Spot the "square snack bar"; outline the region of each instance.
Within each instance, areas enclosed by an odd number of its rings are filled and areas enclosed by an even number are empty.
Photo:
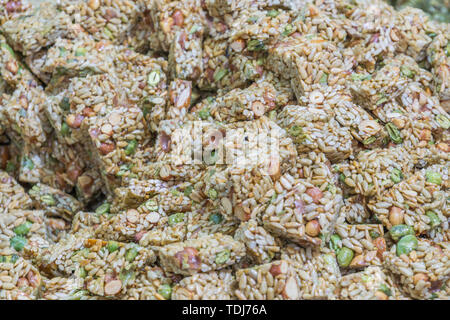
[[[323,39],[319,37],[300,36],[296,37],[290,37],[289,39],[280,41],[270,49],[267,62],[270,69],[281,77],[291,79],[291,85],[299,102],[304,94],[310,92],[314,84],[320,84],[324,86],[344,85],[349,72],[352,66],[352,62],[346,60],[332,42]]]
[[[194,30],[193,34],[197,32],[201,36],[205,27],[204,12],[200,9],[202,8],[200,0],[175,1],[169,0],[154,0],[150,9],[151,18],[156,35],[151,44],[151,49],[158,51],[159,50],[168,52],[172,43],[175,38],[178,31],[190,32]]]
[[[413,169],[413,165],[410,154],[400,146],[387,149],[383,149],[365,150],[361,151],[356,155],[355,160],[352,160],[334,165],[334,169],[339,175],[339,179],[345,191],[347,191],[352,194],[360,194],[364,196],[371,196],[376,194],[380,194],[385,190],[394,185],[398,175],[400,174],[405,177],[409,177],[412,173]]]
[[[231,89],[247,86],[250,82],[261,78],[264,72],[263,64],[264,64],[263,54],[258,51],[251,55],[239,54],[247,46],[244,40],[238,40],[234,50],[232,44],[229,44],[228,40],[220,39],[216,40],[212,38],[208,38],[203,41],[203,59],[203,72],[200,78],[197,82],[198,87],[202,90],[213,91],[219,89]]]
[[[83,140],[83,136],[80,127],[85,118],[89,118],[98,114],[103,115],[111,111],[115,106],[119,104],[120,98],[116,92],[117,86],[117,78],[105,74],[98,75],[88,75],[83,78],[72,78],[62,87],[57,89],[55,94],[47,95],[47,100],[45,106],[45,113],[52,126],[59,141],[72,145]]]
[[[333,300],[338,298],[338,283],[341,275],[335,254],[324,247],[320,248],[303,248],[293,244],[288,244],[282,249],[281,258],[290,262],[297,277],[299,292],[299,298],[308,300],[323,299]]]
[[[175,34],[170,47],[168,59],[169,67],[169,71],[172,78],[179,78],[179,79],[196,81],[200,76],[203,70],[202,51],[202,27],[195,25],[189,30],[185,30],[177,31]]]
[[[22,82],[30,84],[33,83],[37,85],[36,80],[32,73],[27,69],[18,57],[18,56],[8,44],[5,37],[2,35],[0,35],[0,63],[1,77],[5,82],[9,86],[14,89],[18,84]]]
[[[450,88],[449,73],[448,68],[450,64],[449,51],[448,53],[449,31],[447,26],[447,30],[437,35],[433,40],[433,41],[427,49],[428,56],[427,57],[432,66],[432,70],[434,78],[434,90],[438,95],[441,101],[448,101],[450,98]]]
[[[51,128],[44,114],[46,96],[40,87],[35,87],[21,82],[5,104],[2,111],[6,119],[8,128],[8,135],[14,143],[22,148],[26,145],[31,146],[34,148],[42,146],[48,138]]]
[[[304,108],[314,110],[318,109],[330,116],[342,127],[341,134],[347,135],[346,131],[350,132],[354,139],[360,142],[367,148],[376,148],[384,145],[387,137],[387,133],[374,117],[361,107],[353,103],[351,96],[344,90],[344,86],[334,86],[322,87],[319,85],[313,85],[313,91],[306,94],[299,100],[299,104]],[[351,141],[353,148],[356,141]]]
[[[3,33],[14,50],[21,52],[25,57],[34,54],[43,48],[54,44],[58,38],[74,37],[74,28],[70,16],[59,9],[57,3],[46,2],[42,3],[23,15],[18,16],[4,23],[1,27]]]
[[[369,209],[372,211],[388,230],[398,225],[406,225],[412,228],[413,232],[417,235],[425,235],[432,236],[443,231],[448,229],[448,218],[450,214],[447,201],[449,180],[448,170],[448,166],[434,165],[421,170],[401,182],[402,174],[397,174],[399,181],[389,189],[371,199],[368,204]]]
[[[288,105],[277,115],[279,125],[284,128],[291,136],[297,148],[297,153],[300,154],[311,151],[318,152],[323,152],[331,162],[337,162],[347,159],[352,153],[352,142],[353,138],[348,129],[342,126],[324,110],[320,109],[292,105]]]
[[[448,127],[449,114],[442,107],[437,97],[430,96],[430,91],[428,87],[423,88],[418,82],[414,82],[408,84],[400,96],[397,97],[397,100],[414,120],[422,120],[429,124],[430,128],[434,134],[439,134]]]
[[[92,154],[95,165],[99,170],[108,193],[112,194],[115,188],[120,187],[122,178],[118,175],[121,166],[129,166],[133,163],[132,156],[144,145],[146,137],[148,133],[148,127],[143,113],[141,109],[135,105],[117,107],[106,116],[96,116],[89,118],[89,121],[83,122],[81,128],[89,149]]]
[[[120,295],[125,295],[129,288],[133,287],[136,275],[145,267],[154,263],[156,257],[152,251],[140,247],[134,244],[126,243],[108,242],[101,240],[88,239],[84,243],[84,247],[83,252],[78,252],[70,259],[75,260],[79,259],[80,268],[77,275],[84,278],[84,284],[87,290],[93,294],[104,297]]]
[[[170,208],[165,207],[160,198],[155,197],[148,200],[135,209],[130,209],[110,216],[97,227],[95,231],[95,235],[100,238],[108,240],[131,241],[136,241],[146,245],[161,245],[161,242],[169,243],[184,240],[186,232],[186,223],[190,213],[179,211],[171,211]],[[159,236],[166,235],[165,239],[159,239]]]
[[[204,41],[203,51],[204,73],[199,82],[199,87],[208,90],[219,88],[226,86],[233,88],[239,87],[244,85],[250,81],[258,79],[263,76],[266,53],[270,45],[278,39],[281,35],[287,36],[292,30],[292,26],[288,24],[290,18],[289,14],[282,12],[275,16],[268,15],[266,11],[258,11],[253,9],[242,11],[236,20],[229,27],[229,31],[225,31],[226,36],[230,39],[222,39],[222,36],[217,39],[211,38]]]
[[[368,79],[350,85],[350,91],[351,91],[355,102],[362,106],[367,110],[374,110],[385,103],[396,98],[402,94],[410,82],[415,81],[422,81],[429,82],[430,76],[428,72],[421,69],[413,59],[404,55],[399,55],[397,57],[385,60],[383,66]]]
[[[290,174],[286,174],[281,177],[279,181],[275,183],[274,193],[270,201],[265,207],[262,217],[264,228],[273,234],[304,246],[320,246],[323,240],[327,240],[333,232],[334,226],[338,218],[340,208],[343,204],[342,191],[335,186],[335,180],[330,170],[326,165],[322,166],[319,165],[316,169],[311,177],[293,178]],[[320,176],[314,178],[315,174]]]
[[[132,287],[136,277],[143,268],[154,263],[156,258],[152,250],[149,250],[132,243],[123,243],[78,237],[72,235],[43,251],[41,255],[37,258],[37,264],[42,272],[49,276],[74,276],[80,280],[87,291],[91,294],[104,297],[109,297],[125,295],[128,289]]]
[[[395,13],[392,7],[387,6],[383,1],[377,1],[377,4],[382,4],[381,8],[371,9],[369,2],[365,3],[364,8],[358,8],[355,17],[358,17],[356,21],[358,27],[349,32],[348,40],[351,45],[350,49],[354,57],[354,61],[369,72],[373,72],[384,58],[389,58],[397,54],[407,50],[406,35],[400,30],[399,25],[392,26],[392,19],[397,19],[398,14]],[[391,24],[389,27],[381,26],[385,24]],[[418,43],[424,44],[419,37]],[[347,14],[351,14],[349,11]]]
[[[343,276],[339,281],[339,298],[343,300],[402,300],[404,299],[397,285],[389,275],[387,275],[385,270],[380,267],[374,266],[370,266],[362,271]]]
[[[172,300],[235,300],[234,291],[235,281],[233,273],[229,270],[225,269],[226,270],[215,271],[204,273],[200,273],[184,278],[173,287],[172,292]]]
[[[250,268],[236,270],[236,276],[237,288],[235,292],[236,297],[240,300],[297,300],[301,297],[300,294],[299,280],[292,263],[288,260],[279,260],[269,263],[260,265]]]
[[[244,89],[234,89],[228,92],[225,95],[217,97],[211,104],[208,100],[201,102],[206,105],[202,107],[197,104],[196,108],[202,110],[208,110],[212,118],[217,121],[231,123],[229,122],[234,122],[255,120],[268,113],[276,108],[276,101],[277,91],[272,84],[266,81],[256,82]]]
[[[59,4],[59,8],[68,15],[75,17],[74,22],[79,25],[89,33],[97,40],[110,40],[118,44],[125,39],[127,33],[135,24],[139,15],[139,7],[136,1],[127,0],[123,1],[119,0],[101,0],[97,1],[71,0],[62,0]]]
[[[422,89],[418,83],[410,83],[402,94],[397,99],[402,108],[396,108],[395,113],[388,114],[393,118],[386,126],[392,141],[396,143],[401,143],[418,158],[425,158],[431,162],[437,162],[441,159],[448,160],[448,143],[445,138],[446,133],[450,127],[450,116],[441,105],[438,98],[429,96],[429,91]],[[378,112],[377,116],[386,118],[385,112]],[[398,114],[404,112],[403,116]],[[426,156],[422,156],[425,152]]]
[[[8,211],[16,209],[23,210],[30,209],[32,205],[32,200],[21,185],[11,176],[4,171],[0,171],[0,206],[1,210],[0,213],[8,213]]]
[[[158,254],[161,265],[165,270],[178,274],[187,275],[191,275],[200,272],[205,272],[219,270],[237,263],[245,256],[245,246],[241,243],[236,241],[230,236],[217,233],[216,234],[205,236],[192,240],[188,240],[167,245],[158,249]]]
[[[43,62],[39,69],[42,72],[46,74],[50,81],[48,86],[55,87],[60,83],[72,77],[84,77],[90,74],[99,74],[109,72],[113,66],[113,59],[116,52],[115,48],[110,42],[106,41],[96,42],[86,36],[75,39],[59,39],[44,53],[42,58]]]
[[[201,192],[213,201],[220,199],[222,213],[228,215],[232,212],[240,219],[246,221],[251,216],[255,216],[258,205],[267,203],[270,197],[267,193],[286,170],[296,162],[296,153],[291,140],[284,130],[268,119],[264,117],[254,121],[237,122],[227,127],[226,135],[219,143],[223,144],[223,149],[219,145],[216,152],[220,156],[222,150],[224,155],[223,159],[227,165],[224,169],[211,170],[203,176],[204,185],[200,185],[202,188]],[[266,133],[262,130],[266,127]]]
[[[435,292],[439,291],[448,279],[450,275],[450,266],[448,245],[437,243],[427,240],[418,239],[411,235],[405,236],[385,254],[385,260],[384,267],[388,270],[403,293],[417,299],[429,299],[433,297]],[[409,242],[413,245],[411,246],[405,242]]]
[[[398,24],[397,28],[400,32],[395,33],[400,36],[399,46],[396,50],[399,52],[405,53],[413,58],[418,62],[422,61],[427,58],[427,51],[430,47],[432,42],[436,35],[448,33],[448,25],[443,24],[430,18],[430,16],[417,8],[407,7],[399,11],[395,16],[396,20],[395,23]]]
[[[147,113],[151,116],[152,124],[152,129],[156,132],[153,122],[158,123],[165,114],[160,114],[166,103],[167,96],[168,76],[168,63],[164,59],[138,53],[126,47],[120,47],[114,61],[115,68],[112,73],[119,81],[117,84],[125,94],[125,97],[133,103],[139,104],[142,109],[148,108]],[[126,99],[123,103],[128,101]]]
[[[110,73],[97,75],[89,75],[79,78],[72,78],[67,82],[63,81],[63,86],[52,91],[46,109],[46,113],[60,140],[71,144],[84,140],[79,129],[84,119],[96,116],[106,116],[114,109],[133,104],[139,105],[150,124],[152,130],[156,130],[159,122],[165,115],[165,98],[167,94],[166,83],[166,77],[159,60],[133,52],[123,47],[114,54],[114,65]]]
[[[42,278],[37,268],[29,261],[15,254],[13,251],[7,249],[0,252],[0,276],[2,280],[0,284],[0,300],[35,300],[38,296],[39,289],[42,282]]]
[[[77,199],[70,195],[59,190],[44,184],[38,183],[31,188],[28,192],[33,201],[34,206],[39,209],[45,210],[48,216],[54,216],[63,218],[71,222],[72,217],[79,211],[82,210],[83,206]]]
[[[206,201],[202,201],[194,206],[191,211],[185,212],[179,212],[168,214],[162,214],[158,221],[150,231],[146,232],[141,232],[136,234],[136,240],[143,246],[162,246],[171,243],[202,238],[202,237],[220,233],[224,235],[233,235],[239,224],[238,220],[231,216],[222,215],[216,208]]]
[[[129,179],[127,187],[120,187],[115,190],[115,196],[124,201],[114,199],[111,208],[111,212],[115,213],[128,208],[136,208],[144,204],[148,200],[157,200],[163,209],[174,212],[177,211],[188,211],[191,209],[192,203],[189,199],[189,191],[186,183],[180,184],[175,184],[172,182],[167,182],[160,180],[147,180]]]
[[[238,241],[244,243],[246,247],[247,253],[251,260],[258,264],[269,263],[281,249],[280,248],[280,242],[272,236],[262,227],[258,225],[256,220],[251,219],[251,220],[242,223],[236,231],[234,237]]]
[[[0,226],[1,231],[0,242],[0,250],[9,249],[22,256],[27,257],[33,256],[43,249],[49,246],[49,243],[47,237],[46,225],[47,221],[42,210],[12,210],[7,213],[0,214]]]
[[[13,164],[18,168],[18,181],[25,183],[35,184],[40,182],[56,189],[67,192],[71,192],[77,177],[86,167],[86,163],[84,158],[85,154],[81,153],[80,145],[71,147],[65,144],[61,144],[56,140],[54,136],[50,135],[42,148],[33,148],[27,145],[21,151],[17,163]]]

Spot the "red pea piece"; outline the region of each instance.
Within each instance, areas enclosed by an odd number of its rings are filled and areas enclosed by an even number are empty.
[[[320,200],[323,196],[323,192],[317,187],[313,187],[308,189],[307,188],[306,192],[313,200],[314,203],[317,204],[321,201]]]

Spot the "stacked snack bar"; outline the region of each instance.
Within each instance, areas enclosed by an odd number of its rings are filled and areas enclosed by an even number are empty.
[[[449,299],[449,160],[450,143],[449,24],[435,21],[422,10],[407,7],[398,11],[385,1],[315,0],[0,0],[0,299],[97,300],[285,299],[289,300],[334,299],[352,300]]]
[[[106,1],[102,0],[88,1],[68,1],[64,0],[59,3],[60,9],[67,14],[76,18],[74,22],[78,24],[97,40],[104,39],[120,43],[124,40],[126,34],[133,26],[136,22],[139,16],[138,6],[135,1]]]
[[[50,247],[42,252],[36,260],[38,265],[45,274],[49,276],[73,276],[79,281],[81,281],[81,288],[85,287],[90,294],[101,297],[111,297],[125,295],[128,289],[133,286],[136,277],[144,267],[150,265],[155,261],[156,257],[152,251],[131,243],[130,244],[113,241],[106,241],[95,239],[88,239],[81,236],[72,236]]]
[[[2,26],[2,30],[9,43],[12,45],[13,49],[18,51],[27,56],[37,52],[43,48],[53,44],[59,38],[72,37],[74,32],[74,28],[70,16],[66,14],[59,9],[57,4],[45,2],[30,10],[6,22]]]
[[[35,88],[31,85],[19,84],[5,105],[3,112],[9,127],[9,135],[15,144],[23,148],[25,145],[33,148],[42,146],[47,139],[49,128],[48,120],[44,117],[43,106],[44,108],[45,95],[40,88]]]
[[[249,220],[248,222],[241,223],[238,230],[236,230],[235,235],[235,239],[244,243],[245,243],[248,256],[256,263],[261,264],[270,262],[280,250],[280,243],[277,243],[274,237],[269,234],[264,228],[258,226],[257,221],[253,220]]]
[[[448,201],[446,198],[449,192],[446,192],[448,183],[448,166],[433,165],[425,169],[420,170],[408,179],[401,181],[403,176],[399,176],[398,183],[391,188],[380,195],[373,198],[368,205],[387,229],[392,230],[393,227],[400,225],[405,225],[413,229],[415,234],[420,235],[426,234],[434,238],[437,235],[448,230]]]
[[[39,210],[13,210],[3,214],[0,217],[1,231],[2,233],[0,245],[2,251],[6,249],[13,250],[17,254],[25,256],[35,256],[40,250],[49,246],[46,227],[45,221],[44,212]]]
[[[406,150],[401,147],[386,149],[374,149],[369,151],[363,150],[358,153],[354,160],[350,160],[346,162],[336,164],[334,168],[339,175],[339,180],[345,190],[352,194],[360,194],[365,196],[369,196],[379,194],[386,189],[394,185],[397,180],[397,175],[408,177],[413,169],[413,163],[410,155]]]
[[[8,44],[4,36],[0,36],[1,68],[2,78],[8,86],[14,88],[22,81],[27,82],[31,82],[35,79],[31,72],[25,68],[25,67],[17,57],[16,53],[13,50]]]
[[[217,121],[225,122],[236,122],[256,119],[276,108],[275,100],[277,92],[272,84],[262,81],[263,82],[253,84],[245,89],[235,89],[209,103],[209,101],[205,101],[205,106],[199,110],[204,110],[208,109],[210,116]]]
[[[75,198],[57,189],[52,188],[48,186],[38,183],[33,186],[29,191],[29,194],[33,201],[36,208],[47,210],[45,214],[64,218],[68,220],[71,220],[74,214],[81,210],[83,207],[81,203]]]
[[[88,291],[83,289],[82,284],[78,279],[74,278],[56,277],[51,279],[43,278],[42,283],[39,294],[41,299],[46,300],[81,300],[100,299],[97,297],[91,296]]]
[[[344,84],[352,65],[352,61],[342,55],[341,51],[337,50],[336,45],[330,41],[314,35],[302,36],[297,35],[277,43],[269,53],[268,63],[273,71],[284,77],[287,77],[291,79],[292,86],[298,100],[306,93],[313,91],[313,85],[318,84],[323,86],[340,85]]]
[[[372,265],[381,265],[382,263],[383,253],[386,247],[386,243],[383,237],[384,233],[382,225],[378,224],[358,224],[354,225],[342,224],[338,224],[335,228],[335,234],[332,235],[330,239],[330,246],[336,253],[339,266],[344,268],[359,269]]]
[[[288,131],[297,147],[298,154],[310,151],[323,152],[330,161],[335,162],[344,160],[349,157],[352,152],[352,137],[349,130],[341,125],[322,109],[297,106],[286,106],[278,116],[281,125]]]

